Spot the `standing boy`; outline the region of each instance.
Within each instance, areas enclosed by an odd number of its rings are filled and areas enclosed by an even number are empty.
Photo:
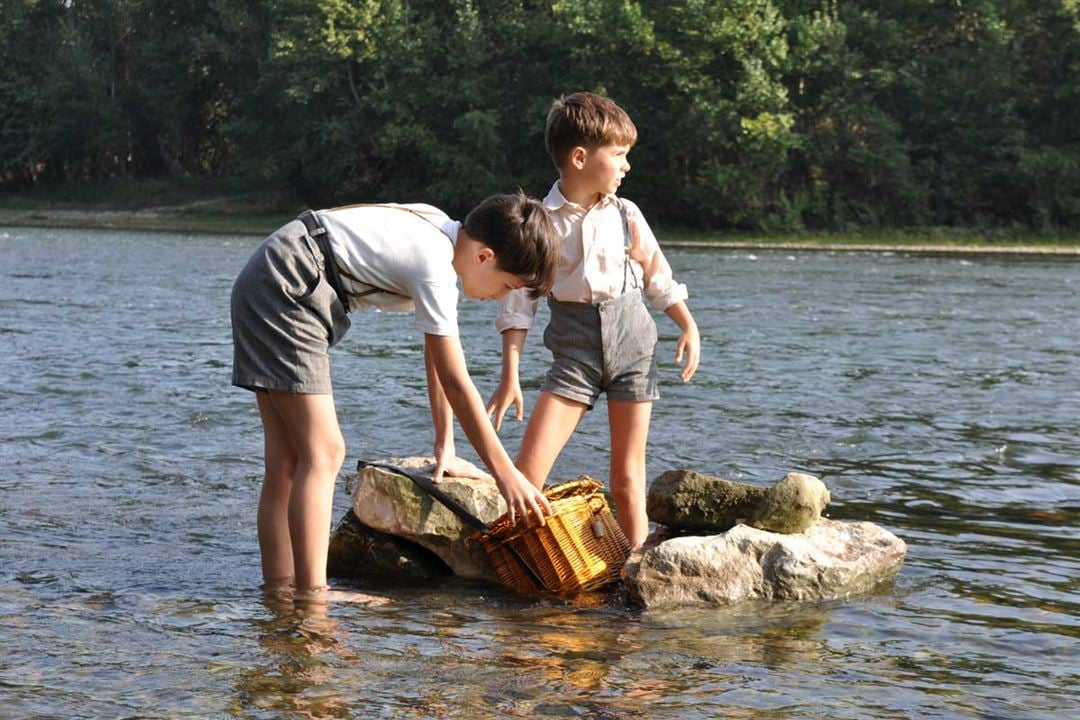
[[[582,92],[555,101],[548,115],[545,136],[546,146],[560,174],[544,201],[561,239],[560,260],[549,300],[551,316],[543,338],[554,359],[527,427],[516,465],[538,488],[542,488],[555,460],[586,411],[592,408],[599,393],[607,393],[611,446],[609,482],[619,523],[634,549],[641,545],[649,532],[645,504],[646,444],[653,400],[659,397],[654,349],[658,333],[641,293],[657,308],[668,314],[681,329],[675,352],[676,363],[687,357],[680,378],[687,383],[698,368],[701,338],[686,304],[687,289],[674,281],[670,267],[637,206],[614,195],[630,167],[626,157],[638,138],[636,128],[625,111],[608,98]],[[496,324],[503,337],[502,381],[487,407],[498,429],[505,411],[514,403],[520,420],[524,405],[517,371],[521,348],[536,311],[537,300],[515,291],[503,299]]]
[[[346,453],[332,394],[328,349],[339,341],[349,327],[348,311],[369,305],[387,310],[415,310],[416,326],[424,335],[425,365],[435,434],[436,482],[454,463],[453,415],[457,417],[468,438],[496,480],[513,516],[551,514],[546,498],[512,464],[489,421],[482,400],[468,374],[457,326],[458,277],[467,298],[499,299],[512,289],[539,295],[550,291],[557,259],[557,235],[540,202],[521,195],[495,195],[483,201],[460,224],[428,205],[367,205],[308,212],[276,231],[254,252],[234,284],[231,301],[234,353],[233,384],[255,391],[264,434],[265,473],[258,511],[258,531],[264,579],[270,588],[295,583],[296,590],[319,592],[325,587],[334,482]]]

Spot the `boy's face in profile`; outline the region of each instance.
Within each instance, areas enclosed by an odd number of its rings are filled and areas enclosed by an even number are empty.
[[[623,178],[630,170],[628,156],[631,145],[607,144],[588,150],[584,148],[575,148],[571,155],[570,160],[583,187],[589,191],[607,194],[616,194]]]
[[[472,240],[473,247],[464,260],[457,269],[461,279],[462,291],[467,298],[483,300],[498,300],[511,291],[525,286],[525,282],[516,276],[499,268],[494,251],[489,247]]]

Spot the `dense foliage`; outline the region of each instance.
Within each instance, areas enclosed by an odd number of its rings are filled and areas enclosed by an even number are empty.
[[[641,132],[624,192],[662,222],[702,227],[773,229],[981,225],[1047,229],[1080,226],[1080,0],[467,0],[3,0],[0,25],[0,187],[13,188],[53,183],[186,175],[237,178],[265,188],[290,187],[314,204],[383,199],[431,201],[458,212],[483,195],[517,187],[544,194],[555,173],[543,149],[542,126],[547,106],[558,94],[584,88],[608,94],[627,108]]]

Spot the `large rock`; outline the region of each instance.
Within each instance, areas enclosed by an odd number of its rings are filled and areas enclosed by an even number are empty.
[[[830,500],[829,491],[817,477],[792,471],[771,487],[767,487],[735,482],[689,470],[670,470],[658,476],[650,485],[647,495],[647,513],[651,521],[677,530],[714,533],[730,529],[741,522],[760,529],[783,533],[799,533],[810,527],[820,519],[822,511]]]
[[[451,571],[435,554],[415,543],[373,529],[362,524],[350,508],[332,533],[329,545],[327,572],[330,578],[357,578],[391,580],[423,580],[449,575]]]
[[[868,522],[844,522],[823,519],[801,534],[778,534],[741,525],[721,535],[677,537],[631,556],[623,573],[631,600],[644,607],[691,605],[727,605],[747,600],[817,600],[839,598],[867,591],[879,583],[894,577],[899,571],[906,553],[906,544],[887,530]]]
[[[353,496],[353,510],[360,522],[379,531],[412,541],[433,552],[458,576],[498,581],[495,571],[482,545],[469,539],[476,533],[443,505],[403,476],[373,467],[365,467],[359,472]],[[447,478],[438,487],[485,523],[490,523],[505,512],[506,507],[493,478],[469,463],[461,462],[454,468],[457,473],[472,476]],[[432,457],[410,457],[390,459],[380,462],[430,473],[435,465]]]

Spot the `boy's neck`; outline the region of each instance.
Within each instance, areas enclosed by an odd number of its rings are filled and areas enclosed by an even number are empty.
[[[560,191],[565,199],[582,207],[588,209],[600,201],[603,195],[599,192],[591,188],[587,187],[582,183],[577,181],[572,175],[562,174],[558,183]]]

